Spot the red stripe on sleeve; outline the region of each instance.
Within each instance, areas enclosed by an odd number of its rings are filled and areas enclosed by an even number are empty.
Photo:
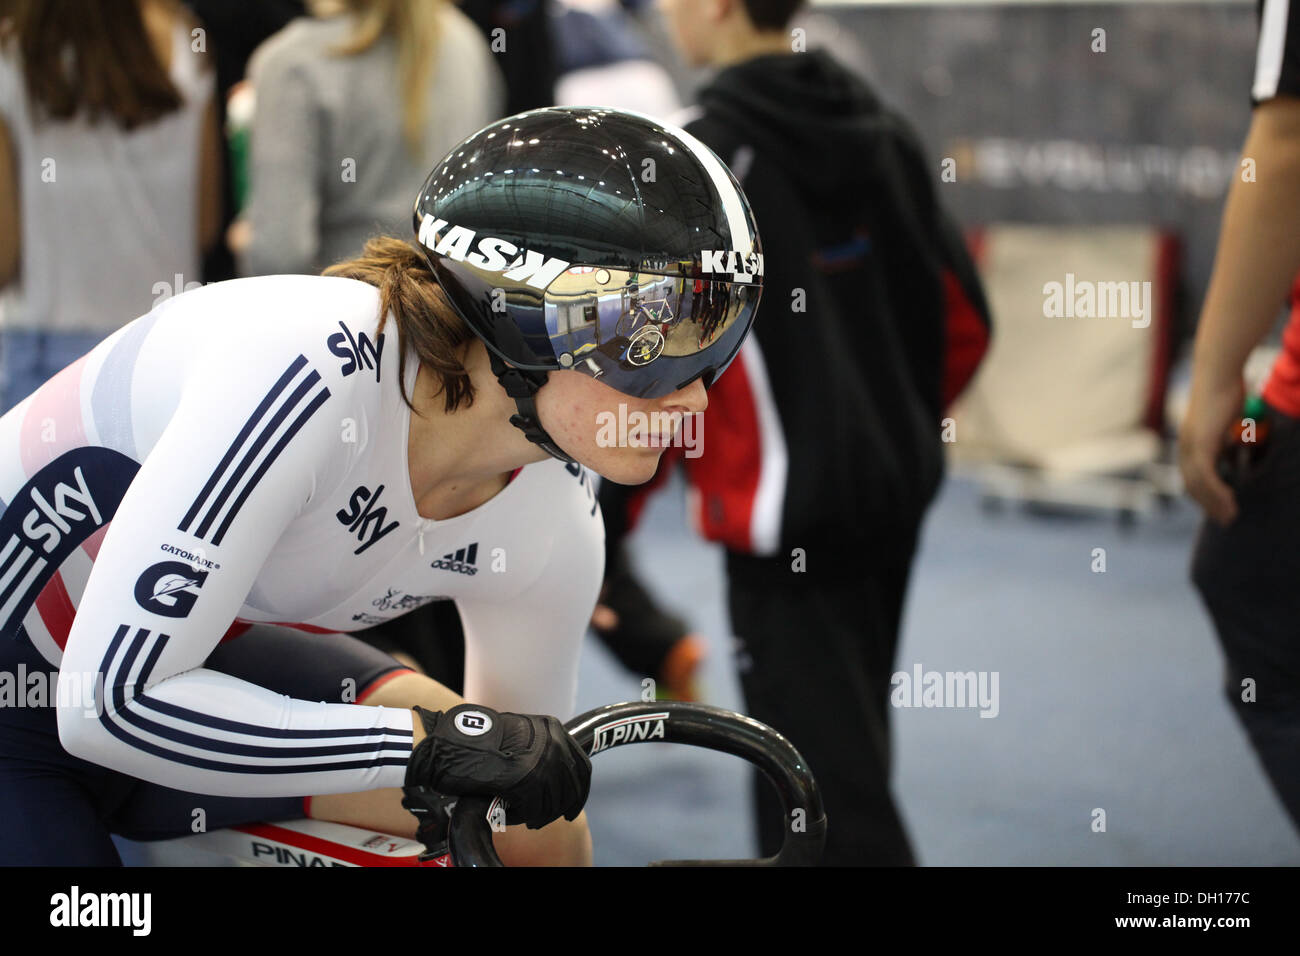
[[[72,624],[75,618],[76,609],[72,602],[60,573],[56,572],[43,588],[35,603],[36,608],[46,629],[60,649],[65,648]]]

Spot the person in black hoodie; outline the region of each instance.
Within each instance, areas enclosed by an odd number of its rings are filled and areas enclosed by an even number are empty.
[[[921,521],[943,475],[940,419],[987,349],[990,321],[981,286],[959,231],[937,202],[936,177],[908,123],[822,49],[794,52],[788,27],[798,0],[661,0],[668,25],[688,63],[718,67],[686,129],[716,152],[742,182],[762,238],[766,271],[763,299],[751,336],[732,366],[710,387],[701,455],[684,457],[696,528],[726,547],[729,609],[747,712],[784,733],[807,759],[823,790],[829,828],[825,864],[912,865],[916,859],[890,791],[889,692],[903,603]],[[605,482],[600,490],[607,531],[607,586],[593,626],[624,664],[639,674],[659,674],[686,637],[686,625],[658,609],[630,568],[623,541],[653,484],[633,489]],[[775,791],[756,779],[757,818],[762,853],[775,853],[784,835]],[[665,454],[656,481],[673,467]]]

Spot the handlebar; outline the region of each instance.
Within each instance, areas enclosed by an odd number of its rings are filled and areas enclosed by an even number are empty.
[[[786,738],[765,724],[744,715],[709,705],[676,701],[622,702],[600,707],[575,717],[564,726],[590,756],[621,745],[651,741],[685,744],[739,756],[758,767],[778,791],[786,822],[784,843],[775,857],[747,860],[681,860],[653,862],[651,866],[776,866],[815,865],[820,859],[825,840],[826,819],[820,793],[806,761]],[[503,819],[497,800],[483,797],[459,797],[452,812],[448,839],[453,860],[457,866],[502,866],[492,843],[492,817],[500,824]]]

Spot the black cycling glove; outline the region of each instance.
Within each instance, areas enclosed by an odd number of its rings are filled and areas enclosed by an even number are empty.
[[[500,796],[506,804],[507,824],[523,823],[535,830],[563,816],[571,821],[581,812],[589,793],[591,766],[589,758],[556,717],[500,713],[481,705],[461,704],[445,712],[433,712],[414,706],[427,736],[413,749],[405,780],[406,787],[427,786],[446,795]]]

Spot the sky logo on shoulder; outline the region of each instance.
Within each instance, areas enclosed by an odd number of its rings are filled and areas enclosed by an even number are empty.
[[[476,560],[478,546],[477,541],[466,548],[459,549],[452,553],[445,554],[442,558],[432,562],[431,567],[435,569],[446,570],[473,576],[478,572]]]
[[[326,343],[332,353],[346,361],[340,370],[343,377],[347,377],[360,369],[374,370],[376,374],[376,383],[380,382],[381,370],[380,363],[385,337],[381,332],[374,343],[363,331],[355,336],[341,320],[338,324],[343,331],[329,336]]]

